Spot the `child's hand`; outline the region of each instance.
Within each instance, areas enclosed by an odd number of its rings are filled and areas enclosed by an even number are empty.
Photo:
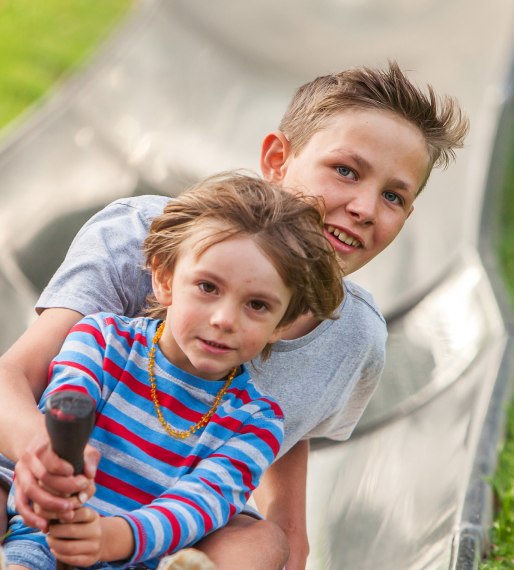
[[[56,524],[52,523],[49,526],[49,533],[47,537],[47,542],[52,552],[58,560],[74,567],[88,567],[100,560],[103,545],[101,519],[97,512],[87,507],[82,507],[74,511],[73,522]]]
[[[46,532],[48,528],[48,521],[52,519],[69,520],[72,511],[90,498],[94,493],[94,485],[93,481],[99,459],[99,453],[95,449],[88,445],[84,453],[85,465],[85,475],[73,476],[71,465],[60,458],[52,451],[48,437],[45,433],[34,439],[17,463],[15,469],[15,494],[16,508],[26,524]]]

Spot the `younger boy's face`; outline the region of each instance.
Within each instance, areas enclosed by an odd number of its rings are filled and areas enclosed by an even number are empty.
[[[276,167],[265,169],[263,152],[263,171],[266,178],[279,183],[285,188],[323,197],[326,209],[325,233],[343,262],[346,273],[351,273],[363,266],[388,246],[398,234],[412,211],[416,195],[427,177],[429,165],[429,156],[426,144],[419,129],[404,119],[390,112],[375,110],[348,110],[332,117],[321,131],[316,132],[295,157],[287,148],[280,169]]]
[[[166,324],[159,346],[168,359],[183,370],[208,380],[216,380],[224,377],[235,367],[254,358],[260,354],[267,343],[277,340],[279,332],[277,327],[288,307],[292,294],[269,259],[250,237],[234,236],[223,241],[212,245],[198,256],[195,246],[205,236],[200,229],[195,235],[184,243],[172,275],[158,277],[153,273],[154,290],[160,304],[168,307]]]

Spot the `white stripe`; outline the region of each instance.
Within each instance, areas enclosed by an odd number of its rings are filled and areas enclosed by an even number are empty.
[[[175,476],[173,477],[168,474],[164,473],[159,469],[145,462],[118,450],[104,442],[92,438],[91,442],[94,446],[97,449],[111,461],[117,465],[127,470],[157,483],[167,489],[173,487],[179,479]]]

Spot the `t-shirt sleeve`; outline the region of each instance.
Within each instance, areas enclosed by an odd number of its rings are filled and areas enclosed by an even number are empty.
[[[350,397],[337,406],[337,410],[321,422],[308,434],[307,439],[315,437],[323,437],[339,441],[344,441],[350,438],[355,428],[377,387],[383,371],[385,360],[385,351],[378,346],[370,351],[369,359],[363,361],[361,368],[356,371],[356,379]]]
[[[142,246],[152,218],[161,213],[169,198],[161,196],[142,196],[135,198],[116,201],[106,207],[90,219],[82,228],[74,239],[62,264],[42,293],[35,308],[39,312],[46,308],[66,308],[74,310],[84,315],[104,311],[129,316],[136,316],[143,306],[151,287],[150,275],[145,268],[144,256]]]
[[[229,428],[235,432],[225,443],[209,456],[201,460],[191,472],[183,477],[170,489],[145,507],[122,515],[130,525],[134,533],[135,547],[133,556],[129,562],[133,564],[160,557],[192,544],[208,534],[222,527],[235,515],[241,512],[254,488],[258,485],[261,476],[276,456],[283,439],[283,418],[279,416],[265,403],[265,407],[241,425],[235,418]],[[113,562],[113,568],[119,567]]]
[[[318,425],[308,433],[306,437],[324,437],[335,440],[342,441],[349,439],[376,389],[384,369],[386,353],[387,329],[385,321],[368,299],[354,294],[353,310],[344,316],[348,320],[340,323],[349,327],[342,332],[342,338],[352,339],[344,351],[339,351],[339,368],[334,372],[328,391],[331,404],[326,415]],[[336,350],[332,345],[332,358],[335,358]]]

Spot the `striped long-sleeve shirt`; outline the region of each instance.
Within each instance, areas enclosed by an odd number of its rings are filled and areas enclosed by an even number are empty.
[[[86,392],[96,403],[96,419],[90,442],[102,455],[96,478],[96,494],[88,504],[104,516],[121,516],[127,520],[134,534],[135,546],[132,558],[111,566],[118,567],[143,562],[150,567],[156,566],[158,558],[197,541],[208,533],[225,525],[230,518],[241,511],[264,471],[271,463],[278,452],[283,436],[283,414],[275,402],[258,391],[245,368],[233,381],[217,410],[205,428],[184,439],[176,439],[167,434],[157,417],[151,396],[148,369],[149,349],[159,321],[143,318],[131,319],[104,313],[82,319],[71,331],[50,369],[51,381],[40,402],[42,410],[49,395],[59,390],[73,388]],[[158,349],[155,358],[155,372],[159,402],[165,419],[174,429],[186,430],[198,421],[210,408],[224,381],[207,381],[175,368]],[[20,518],[13,525],[12,540],[23,535]]]

